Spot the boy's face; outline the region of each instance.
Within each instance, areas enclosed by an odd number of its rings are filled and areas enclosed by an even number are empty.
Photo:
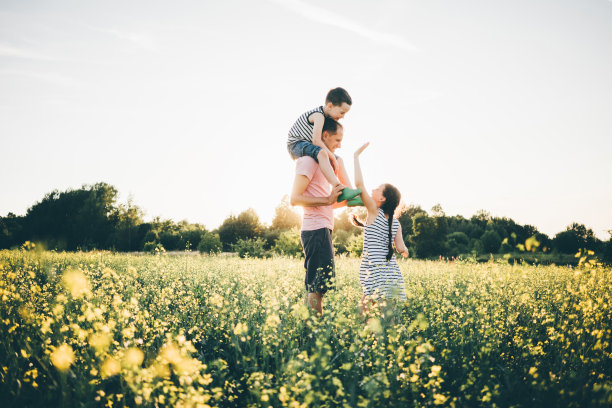
[[[337,132],[333,134],[326,131],[322,132],[322,140],[323,142],[331,152],[334,152],[336,149],[341,147],[341,143],[343,138],[343,128],[338,126]]]
[[[329,116],[336,121],[342,119],[349,110],[350,110],[351,106],[345,102],[341,103],[343,104],[339,106],[333,105],[330,101],[327,105],[329,112]]]

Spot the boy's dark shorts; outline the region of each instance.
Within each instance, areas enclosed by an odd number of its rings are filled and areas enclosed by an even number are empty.
[[[327,228],[323,228],[315,230],[301,232],[301,240],[305,256],[304,266],[306,270],[305,283],[306,291],[310,293],[325,293],[329,290],[334,288],[333,280],[335,276],[334,251],[333,247],[331,230]]]

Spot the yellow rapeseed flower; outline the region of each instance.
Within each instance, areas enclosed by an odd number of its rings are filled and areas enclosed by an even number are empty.
[[[103,352],[107,350],[112,340],[112,336],[108,333],[95,333],[90,336],[89,340],[89,344],[99,353]]]
[[[78,298],[90,292],[89,283],[86,277],[82,271],[78,269],[69,269],[64,273],[63,278],[63,282],[64,286],[68,289],[74,298]]]
[[[102,378],[110,377],[120,373],[121,369],[121,365],[119,363],[116,359],[112,357],[108,357],[101,366],[100,370]]]
[[[70,345],[63,344],[56,348],[51,354],[51,361],[58,370],[63,372],[69,369],[69,368],[75,359],[75,355]]]
[[[162,358],[166,360],[169,364],[178,364],[181,359],[180,351],[175,345],[171,342],[165,344],[162,349],[161,354]]]
[[[139,349],[134,347],[127,350],[124,356],[123,361],[123,365],[127,367],[137,367],[141,365],[144,359],[144,353]]]
[[[266,319],[265,325],[271,328],[276,328],[279,324],[280,326],[281,321],[278,315],[274,314],[270,314],[272,315],[268,315],[268,316]]]

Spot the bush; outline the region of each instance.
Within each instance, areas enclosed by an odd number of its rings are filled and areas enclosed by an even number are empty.
[[[181,236],[181,240],[185,249],[197,249],[203,235],[203,230],[195,228],[187,229],[182,230],[180,234]]]
[[[242,258],[250,257],[251,258],[265,258],[270,256],[269,251],[266,251],[265,248],[266,241],[260,237],[255,238],[240,239],[232,246],[233,250]]]
[[[201,236],[197,249],[200,253],[204,253],[213,254],[220,253],[222,249],[222,244],[220,238],[218,234],[206,231]]]
[[[161,243],[155,242],[148,242],[144,244],[143,250],[144,252],[155,253],[165,252],[165,249]]]
[[[469,241],[469,237],[465,233],[461,232],[454,232],[447,235],[446,240],[446,245],[448,249],[448,256],[457,256],[460,254],[464,254],[468,252]]]
[[[148,243],[157,242],[159,241],[159,235],[157,231],[153,230],[149,230],[145,235],[144,238],[144,242]]]
[[[493,230],[487,230],[481,237],[480,239],[482,243],[484,252],[487,253],[497,253],[501,245],[502,240],[497,232]]]
[[[235,216],[231,216],[226,219],[219,228],[218,231],[222,244],[223,242],[224,249],[228,250],[232,248],[235,243],[236,245],[241,238],[243,240],[253,238],[261,235],[263,228],[255,211],[251,208]]]
[[[279,230],[271,229],[266,229],[262,231],[261,237],[266,241],[265,245],[265,249],[268,250],[272,250],[280,236],[283,231]]]
[[[612,265],[612,237],[610,240],[604,243],[603,247],[602,260],[609,265]]]
[[[290,230],[284,231],[280,234],[273,248],[274,252],[278,254],[296,257],[302,257],[303,255],[300,234],[299,230],[295,228]]]
[[[333,243],[336,254],[340,254],[347,253],[347,248],[351,234],[344,230],[334,230]]]
[[[357,257],[361,257],[363,249],[363,241],[364,237],[363,233],[359,233],[361,234],[354,235],[349,239],[347,247],[347,250],[349,254]]]

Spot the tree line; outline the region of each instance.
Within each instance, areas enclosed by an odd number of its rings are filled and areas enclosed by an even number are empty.
[[[0,218],[0,249],[16,248],[30,242],[47,249],[72,251],[98,249],[120,251],[162,251],[195,250],[208,253],[235,252],[242,256],[263,257],[274,253],[301,257],[299,230],[301,219],[285,198],[277,207],[271,225],[263,225],[254,209],[248,209],[237,215],[229,215],[217,229],[209,230],[202,225],[181,221],[163,220],[158,217],[149,222],[144,222],[144,212],[129,199],[126,204],[118,204],[118,190],[105,182],[64,191],[52,191],[28,209],[25,215],[19,216],[12,213]],[[521,225],[508,218],[493,217],[483,209],[467,219],[459,215],[447,216],[438,204],[428,212],[417,205],[403,205],[398,210],[398,218],[412,257],[423,259],[469,257],[485,260],[492,256],[541,262],[569,264],[578,262],[575,254],[582,253],[612,265],[612,238],[604,242],[595,236],[592,230],[575,222],[551,238],[530,225]],[[349,222],[349,213],[359,213],[359,208],[339,212],[335,219],[334,244],[337,253],[360,256],[363,244],[362,231]]]

